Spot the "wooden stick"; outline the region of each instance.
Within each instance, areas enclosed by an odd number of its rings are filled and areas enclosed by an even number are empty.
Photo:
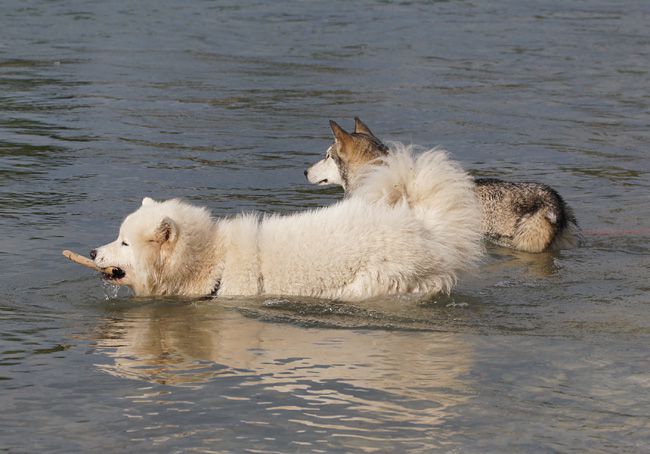
[[[81,255],[73,252],[69,250],[62,251],[63,256],[76,263],[91,269],[107,274],[112,274],[114,267],[110,267],[102,268],[98,267],[92,260]]]

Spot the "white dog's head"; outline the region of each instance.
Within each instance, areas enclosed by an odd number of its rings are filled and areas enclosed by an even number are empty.
[[[369,162],[386,155],[388,149],[379,139],[374,136],[370,130],[359,118],[355,116],[355,129],[353,133],[348,133],[335,122],[330,120],[330,126],[334,136],[334,143],[327,149],[325,158],[309,167],[304,173],[311,184],[325,185],[333,184],[342,186],[346,191],[350,190],[361,168]]]
[[[116,240],[94,250],[90,254],[96,265],[102,268],[113,267],[112,274],[103,276],[114,284],[130,286],[138,296],[173,294],[183,294],[180,288],[193,268],[192,262],[201,262],[200,257],[187,257],[188,242],[195,241],[206,248],[210,243],[213,224],[212,219],[205,209],[193,206],[174,199],[158,203],[149,197],[143,199],[141,207],[126,217],[121,226]]]

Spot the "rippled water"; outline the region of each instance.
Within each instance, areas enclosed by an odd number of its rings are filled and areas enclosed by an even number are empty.
[[[4,0],[0,12],[0,448],[11,451],[312,452],[643,452],[650,442],[650,189],[648,145],[650,141],[650,5],[643,1],[496,1],[228,2],[190,1],[124,2]],[[330,141],[328,118],[350,127],[353,115],[360,115],[381,138],[433,146],[441,143],[476,174],[543,181],[556,187],[573,207],[587,235],[583,248],[555,254],[528,255],[490,246],[485,264],[449,297],[385,299],[356,304],[294,299],[154,300],[131,298],[127,292],[103,287],[98,278],[61,258],[62,248],[84,251],[112,240],[122,217],[137,207],[142,196],[182,196],[223,216],[250,209],[278,212],[330,204],[342,196],[339,190],[308,186],[301,171],[320,157]]]

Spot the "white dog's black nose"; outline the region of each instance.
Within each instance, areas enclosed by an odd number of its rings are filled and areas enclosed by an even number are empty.
[[[304,173],[304,174],[307,178],[308,174],[308,170],[305,170]]]
[[[94,250],[91,250],[89,256],[90,254],[90,258],[94,260],[96,258],[97,254],[97,250],[96,249],[92,249]]]

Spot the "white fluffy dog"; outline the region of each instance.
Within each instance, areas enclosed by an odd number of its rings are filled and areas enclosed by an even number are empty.
[[[388,155],[380,166],[368,166],[354,195],[330,207],[284,216],[243,215],[228,219],[213,219],[206,209],[194,206],[176,199],[160,202],[145,197],[140,208],[123,221],[117,240],[91,252],[91,256],[99,267],[115,267],[110,279],[117,284],[130,286],[137,295],[289,295],[356,300],[382,295],[417,292],[430,294],[450,291],[456,282],[457,273],[472,266],[481,257],[481,214],[474,196],[472,179],[443,152],[430,151],[415,157],[408,148]]]

